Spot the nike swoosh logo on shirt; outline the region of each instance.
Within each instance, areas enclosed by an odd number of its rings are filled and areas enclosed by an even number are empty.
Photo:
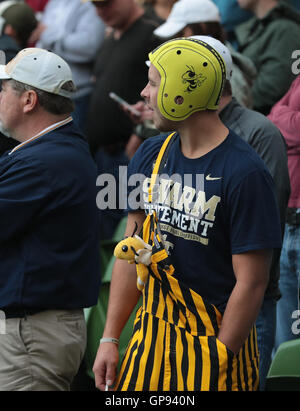
[[[222,179],[222,177],[211,177],[210,174],[206,176],[206,180],[211,181]]]

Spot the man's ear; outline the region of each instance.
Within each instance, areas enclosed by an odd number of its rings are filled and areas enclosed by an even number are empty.
[[[6,24],[5,28],[4,29],[4,34],[5,34],[15,39],[16,37],[17,39],[17,33],[15,29],[13,28],[11,24]]]
[[[37,93],[33,90],[28,90],[23,93],[21,97],[23,105],[23,110],[24,114],[26,114],[34,110],[36,107],[38,103],[38,98]]]

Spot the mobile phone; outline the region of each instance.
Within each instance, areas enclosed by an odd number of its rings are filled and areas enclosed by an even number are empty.
[[[134,109],[130,104],[120,97],[115,93],[114,92],[110,92],[109,95],[109,97],[113,99],[113,100],[127,108],[130,111],[136,116],[140,116],[141,114],[138,110]]]

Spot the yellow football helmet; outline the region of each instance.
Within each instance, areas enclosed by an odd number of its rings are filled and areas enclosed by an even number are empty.
[[[161,80],[158,96],[158,107],[162,115],[169,120],[177,121],[181,121],[187,118],[194,112],[209,109],[217,111],[224,84],[226,75],[226,69],[224,61],[220,54],[208,44],[203,41],[191,38],[178,38],[166,42],[158,47],[149,54],[149,60],[156,67],[160,74]]]

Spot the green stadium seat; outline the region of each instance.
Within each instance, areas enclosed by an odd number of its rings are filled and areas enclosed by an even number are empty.
[[[296,339],[294,340],[288,341],[281,344],[278,348],[273,359],[267,376],[266,385],[266,391],[300,391],[300,339]]]

